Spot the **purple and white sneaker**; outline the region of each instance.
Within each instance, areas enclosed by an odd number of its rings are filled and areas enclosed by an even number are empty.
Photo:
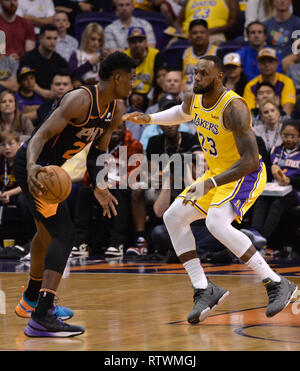
[[[31,317],[24,331],[24,334],[30,337],[70,337],[79,335],[84,334],[85,330],[82,326],[71,325],[63,322],[55,313],[55,308],[53,307],[49,309],[45,317],[41,317],[37,316],[35,312],[32,312]]]

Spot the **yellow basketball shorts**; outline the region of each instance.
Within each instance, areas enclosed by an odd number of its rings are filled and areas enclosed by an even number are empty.
[[[237,181],[213,188],[205,195],[194,202],[189,203],[205,215],[207,215],[209,208],[214,207],[220,207],[228,202],[232,204],[234,210],[237,215],[236,220],[240,223],[243,217],[262,192],[265,187],[267,179],[265,164],[263,162],[260,158],[259,169],[251,173],[242,178]],[[205,180],[213,176],[210,170],[207,170],[203,176],[197,179],[198,180],[185,189],[178,197],[184,198],[189,189],[195,184]]]

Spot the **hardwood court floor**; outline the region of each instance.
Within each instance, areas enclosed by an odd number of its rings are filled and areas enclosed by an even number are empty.
[[[264,313],[267,302],[266,292],[260,280],[240,264],[219,267],[207,266],[208,275],[214,283],[227,288],[230,292],[228,299],[209,317],[203,323],[191,326],[184,320],[192,307],[192,291],[190,283],[180,265],[142,264],[109,264],[104,262],[87,266],[73,266],[68,277],[63,279],[58,293],[60,304],[74,309],[75,315],[69,322],[86,327],[86,332],[81,336],[65,339],[29,338],[22,334],[27,321],[16,316],[13,311],[20,297],[20,287],[27,282],[27,273],[6,272],[0,273],[0,288],[5,295],[5,306],[0,308],[6,314],[0,314],[0,350],[66,350],[85,351],[89,350],[114,351],[159,351],[264,350],[300,350],[300,303],[291,304],[275,317],[267,318]],[[300,286],[299,271],[299,267],[285,267],[286,272],[293,272],[292,280]],[[223,270],[224,274],[215,274]]]

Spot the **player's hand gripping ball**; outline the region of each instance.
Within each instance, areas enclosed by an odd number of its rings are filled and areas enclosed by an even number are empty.
[[[54,204],[59,203],[65,200],[69,195],[71,191],[72,187],[72,183],[71,179],[69,175],[65,170],[58,166],[50,165],[42,169],[47,171],[41,171],[37,174],[37,178],[42,185],[43,183],[44,189],[42,193],[39,197],[41,200],[49,204]]]

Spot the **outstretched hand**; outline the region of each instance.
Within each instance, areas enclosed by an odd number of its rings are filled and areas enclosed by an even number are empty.
[[[150,116],[140,112],[131,112],[133,113],[128,113],[123,115],[122,118],[123,121],[130,121],[137,124],[146,124],[150,123]]]
[[[102,190],[96,187],[94,190],[94,195],[97,200],[102,207],[103,209],[103,216],[107,216],[110,220],[111,216],[111,212],[116,217],[117,213],[115,206],[119,204],[117,200],[111,193],[108,189],[104,189]]]

